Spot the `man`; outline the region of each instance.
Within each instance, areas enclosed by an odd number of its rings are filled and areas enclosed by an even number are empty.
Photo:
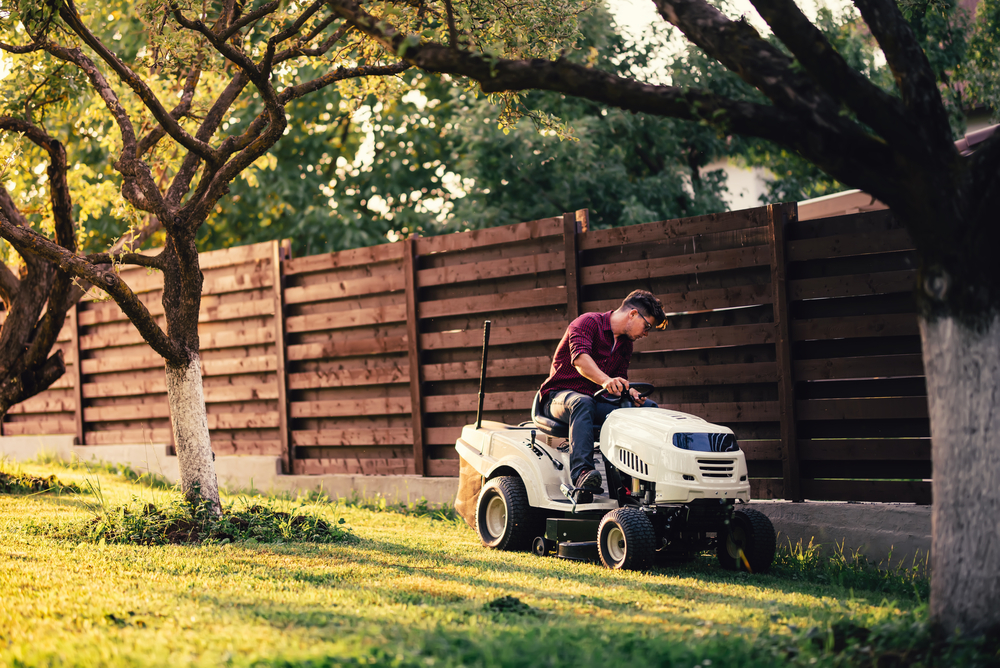
[[[653,328],[662,329],[667,325],[661,302],[649,291],[635,290],[626,297],[618,309],[603,313],[585,313],[571,322],[556,349],[549,376],[541,387],[541,411],[549,417],[569,424],[571,480],[578,489],[599,490],[602,484],[601,474],[595,470],[594,457],[595,426],[600,426],[616,406],[593,399],[593,394],[602,388],[613,396],[629,391],[634,402],[638,403],[638,393],[629,387],[627,373],[634,342],[647,336]],[[643,406],[656,406],[654,402],[646,400]]]

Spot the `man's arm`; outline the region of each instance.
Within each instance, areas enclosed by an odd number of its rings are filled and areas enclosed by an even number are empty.
[[[599,385],[613,395],[620,395],[624,390],[629,389],[629,383],[627,379],[620,377],[612,377],[601,370],[593,359],[589,354],[582,353],[573,360],[573,366],[583,377]],[[634,401],[638,401],[637,391],[633,390],[631,392]]]

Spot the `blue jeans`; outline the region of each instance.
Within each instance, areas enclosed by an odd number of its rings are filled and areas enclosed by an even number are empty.
[[[567,423],[569,427],[570,459],[570,470],[571,480],[574,484],[580,474],[586,470],[595,469],[594,458],[594,444],[600,437],[600,429],[608,415],[620,406],[607,402],[598,400],[588,395],[569,390],[551,392],[548,399],[542,406],[543,413],[553,419]],[[646,398],[643,407],[657,407],[656,403]]]

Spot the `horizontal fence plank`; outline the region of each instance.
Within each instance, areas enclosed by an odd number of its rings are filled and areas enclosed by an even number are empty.
[[[9,436],[20,435],[76,434],[76,419],[58,419],[55,415],[43,420],[23,421],[3,421],[3,434]]]
[[[867,378],[878,377],[915,377],[924,375],[922,354],[906,354],[904,355],[891,355],[805,360],[797,360],[793,363],[794,369],[794,378],[799,381]]]
[[[421,302],[418,307],[420,319],[440,317],[532,308],[565,304],[566,294],[565,287],[541,288],[511,292],[489,294]]]
[[[869,233],[836,235],[811,239],[790,240],[787,244],[787,261],[792,262],[807,261],[819,259],[909,250],[915,247],[909,234],[905,229],[895,229]]]
[[[487,367],[487,378],[512,377],[519,377],[545,374],[547,377],[551,364],[551,356],[514,359],[488,360]],[[481,360],[461,363],[451,363],[428,365],[422,365],[421,371],[424,381],[429,382],[452,380],[475,379],[479,377],[481,365]]]
[[[211,442],[212,451],[218,456],[271,456],[276,458],[282,456],[282,447],[280,439],[267,441],[242,439],[236,441],[228,440],[220,440],[213,438]]]
[[[446,427],[431,427],[425,428],[425,443],[437,445],[454,445],[460,437],[463,429],[465,425],[457,425]]]
[[[385,354],[407,352],[407,341],[405,336],[366,339],[365,340],[289,345],[287,352],[287,360],[292,361],[327,359],[341,357]]]
[[[748,461],[757,460],[779,460],[781,457],[781,440],[740,440],[739,445],[740,449],[744,452]]]
[[[562,253],[541,253],[518,257],[424,269],[417,271],[417,286],[422,287],[456,284],[466,282],[481,281],[564,270],[565,264]]]
[[[476,411],[478,404],[478,394],[463,394],[461,395],[441,395],[424,397],[424,409],[426,413],[442,413]],[[503,410],[524,410],[526,418],[536,391],[529,392],[506,392],[486,394],[484,398],[484,410],[496,411]]]
[[[357,458],[355,459],[298,459],[294,461],[294,474],[306,475],[341,474],[383,476],[394,475],[415,475],[415,464],[413,458],[381,459],[371,459]]]
[[[494,346],[543,341],[558,341],[562,336],[568,324],[565,320],[530,325],[505,327],[501,326],[490,327],[490,345]],[[481,348],[483,337],[482,329],[453,332],[427,333],[420,335],[421,350],[435,350],[457,348]]]
[[[910,292],[915,288],[916,270],[903,270],[874,273],[806,279],[790,280],[788,292],[790,300],[797,300],[844,297],[905,292]]]
[[[745,422],[770,422],[779,420],[778,401],[762,401],[760,402],[704,403],[676,404],[660,404],[660,408],[673,410],[697,416],[714,423]]]
[[[366,278],[315,284],[302,287],[290,287],[286,289],[284,295],[286,304],[299,304],[303,303],[327,301],[372,294],[401,291],[405,289],[404,277],[401,271],[394,271]]]
[[[661,294],[657,296],[661,301],[665,313],[669,316],[674,313],[704,311],[771,303],[772,299],[771,284],[742,285],[719,289],[693,290],[681,293]],[[586,302],[581,307],[583,311],[609,311],[618,308],[621,303],[621,299]]]
[[[325,313],[300,316],[290,316],[285,319],[285,331],[289,334],[318,331],[325,331],[390,323],[405,322],[406,318],[406,308],[404,304],[362,309],[354,309]]]
[[[926,419],[928,416],[927,397],[888,397],[884,398],[826,399],[796,401],[796,415],[801,420],[880,420],[903,419]]]
[[[14,415],[44,413],[56,413],[71,412],[75,411],[76,403],[74,399],[70,396],[64,397],[47,396],[51,392],[45,392],[14,405],[8,410],[7,414]]]
[[[457,477],[459,474],[459,459],[428,459],[426,463],[426,474],[430,477]]]
[[[761,324],[681,329],[669,329],[662,332],[654,331],[648,337],[637,342],[634,347],[634,352],[648,352],[723,347],[744,345],[771,344],[775,342],[775,329],[772,323]]]
[[[294,390],[361,386],[366,385],[393,384],[409,383],[408,367],[404,366],[387,366],[375,368],[345,369],[326,371],[291,373],[288,378],[289,389]]]
[[[215,295],[203,295],[199,315],[199,322],[213,322],[239,319],[248,317],[274,315],[274,299],[253,299],[232,303],[221,303]],[[110,302],[101,304],[95,303],[87,304],[85,309],[79,311],[79,325],[86,326],[127,322],[128,318],[116,303]],[[163,306],[159,300],[144,304],[152,316],[160,316],[164,314]]]
[[[592,285],[691,274],[702,273],[768,265],[770,261],[770,247],[765,245],[723,250],[684,255],[585,267],[581,268],[581,280],[584,285]]]
[[[767,224],[765,208],[750,210],[721,213],[676,220],[670,220],[587,232],[579,235],[578,245],[581,251],[602,248],[617,248],[624,245],[657,242],[689,236],[694,236],[763,226]]]
[[[273,327],[254,327],[241,329],[200,334],[200,351],[208,350],[259,345],[275,342],[275,331]],[[79,337],[81,350],[89,351],[119,347],[144,345],[145,341],[137,331],[133,329],[125,333],[88,335]]]
[[[818,500],[873,502],[878,503],[892,502],[913,503],[920,505],[930,505],[932,501],[931,483],[927,481],[904,481],[882,480],[875,481],[861,480],[819,480],[801,479],[802,495],[807,499]]]
[[[561,216],[500,227],[475,230],[432,237],[419,237],[416,242],[416,254],[427,255],[452,251],[464,251],[474,248],[527,241],[552,236],[561,235],[563,230],[563,221]]]
[[[877,314],[879,315],[848,316],[802,320],[793,320],[790,326],[793,341],[895,336],[912,336],[919,335],[919,328],[916,314]]]
[[[403,254],[403,243],[388,243],[365,248],[347,250],[287,260],[283,264],[285,275],[289,277],[299,274],[320,272],[352,267],[363,266],[402,260]]]
[[[800,460],[831,461],[906,460],[931,461],[931,439],[819,439],[817,440],[798,440],[799,456]]]
[[[291,417],[296,418],[333,417],[342,416],[346,417],[357,416],[405,414],[410,412],[410,397],[394,397],[390,398],[343,400],[334,400],[297,402],[293,401],[290,405]]]
[[[293,430],[292,435],[293,442],[298,446],[357,446],[412,445],[412,430],[408,428],[372,428],[370,429],[332,429],[310,430]]]
[[[717,385],[777,382],[777,368],[774,362],[759,363],[687,366],[683,367],[664,367],[649,369],[630,368],[630,380],[649,382],[658,387],[676,387],[706,385]]]
[[[95,431],[85,431],[86,445],[147,444],[168,444],[173,442],[171,428],[145,429]]]
[[[208,413],[208,425],[210,430],[237,429],[253,429],[276,428],[280,425],[279,415],[277,411],[269,412],[227,413]]]

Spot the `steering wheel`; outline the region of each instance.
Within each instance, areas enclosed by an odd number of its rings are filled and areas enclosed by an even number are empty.
[[[609,403],[619,405],[619,407],[626,407],[632,404],[631,393],[627,391],[619,395],[612,395],[606,389],[602,388],[593,395],[595,399]],[[630,382],[629,388],[637,390],[640,400],[649,396],[655,389],[651,383],[637,382]]]

